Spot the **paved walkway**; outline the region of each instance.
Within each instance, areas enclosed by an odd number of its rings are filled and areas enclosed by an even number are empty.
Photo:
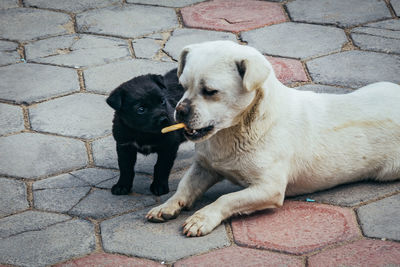
[[[268,57],[282,82],[300,90],[314,90],[319,92],[346,93],[366,84],[383,80],[400,83],[400,0],[334,0],[242,1],[216,0],[203,2],[199,0],[0,0],[0,265],[33,266],[154,266],[162,265],[195,266],[400,266],[400,181],[383,184],[368,182],[342,186],[323,192],[286,200],[283,208],[230,219],[206,237],[186,238],[181,233],[181,222],[193,212],[186,212],[175,220],[162,224],[149,223],[144,218],[145,212],[170,196],[154,197],[149,190],[155,157],[139,157],[133,191],[129,196],[113,196],[109,189],[118,179],[116,155],[111,130],[112,111],[104,102],[108,93],[119,84],[139,74],[163,73],[177,65],[176,61],[182,47],[187,44],[209,40],[226,39],[254,46]],[[170,181],[173,191],[193,157],[193,144],[187,143],[181,147]],[[220,194],[241,189],[224,181],[213,188],[200,200],[195,209],[214,201]]]

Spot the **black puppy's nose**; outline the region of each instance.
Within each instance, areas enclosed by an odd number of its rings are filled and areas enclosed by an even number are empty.
[[[189,114],[191,110],[191,102],[189,99],[185,99],[179,103],[175,109],[176,111],[176,120],[179,121],[185,121],[189,115]]]
[[[164,117],[160,117],[159,120],[159,125],[164,126],[168,126],[170,123],[168,118],[163,116]]]

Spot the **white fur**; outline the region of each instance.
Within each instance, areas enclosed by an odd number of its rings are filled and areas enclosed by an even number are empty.
[[[400,177],[400,86],[389,82],[380,82],[363,87],[352,93],[343,95],[319,94],[288,88],[278,81],[269,62],[256,49],[226,41],[219,41],[192,45],[185,48],[185,58],[180,61],[180,81],[187,90],[182,99],[188,98],[192,101],[193,119],[189,121],[189,127],[196,129],[214,123],[215,130],[196,144],[196,160],[181,181],[175,194],[163,204],[149,211],[147,218],[153,221],[163,221],[177,216],[183,207],[189,207],[212,185],[225,178],[247,187],[240,191],[224,195],[211,204],[201,209],[186,220],[183,232],[189,236],[196,236],[208,234],[225,219],[235,214],[250,213],[260,209],[281,207],[284,197],[323,190],[341,184],[371,178],[380,181],[394,180]],[[201,80],[214,89],[219,91],[217,100],[206,99],[201,93]],[[237,69],[236,62],[242,62],[247,68],[242,81]]]

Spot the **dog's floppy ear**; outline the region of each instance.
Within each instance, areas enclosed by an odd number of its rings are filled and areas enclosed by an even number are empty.
[[[243,81],[243,86],[247,91],[251,91],[260,88],[264,82],[268,77],[271,71],[269,66],[267,64],[265,59],[265,61],[259,56],[250,56],[242,60],[236,62],[236,66],[239,73]]]
[[[178,78],[180,77],[182,73],[186,63],[186,59],[188,54],[190,50],[188,47],[185,47],[182,51],[179,58],[179,63],[177,73]]]
[[[121,109],[122,105],[122,95],[123,93],[121,85],[111,92],[109,96],[106,100],[107,104],[117,111]]]

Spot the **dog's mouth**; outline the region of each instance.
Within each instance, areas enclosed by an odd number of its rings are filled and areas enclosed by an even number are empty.
[[[198,129],[192,129],[188,127],[185,127],[185,129],[184,133],[185,137],[191,141],[197,141],[201,139],[209,134],[214,130],[214,126],[212,125],[206,127]]]

